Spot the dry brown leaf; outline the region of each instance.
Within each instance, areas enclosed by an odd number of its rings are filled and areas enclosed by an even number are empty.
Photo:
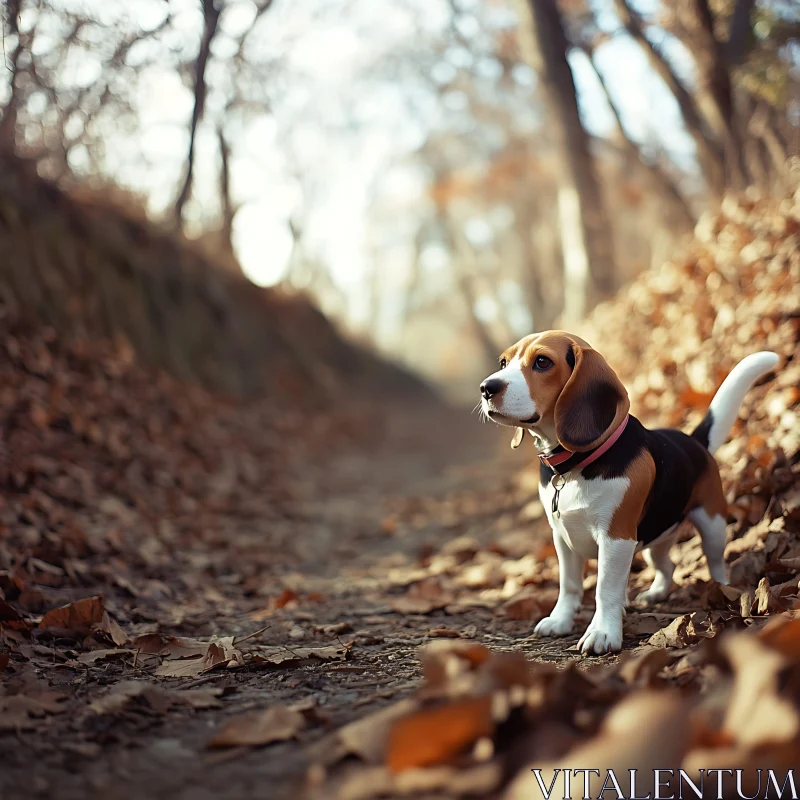
[[[387,605],[394,611],[399,614],[406,614],[410,615],[417,614],[424,615],[443,608],[451,602],[451,598],[443,595],[440,599],[435,599],[424,597],[405,596],[391,597],[387,600]]]
[[[401,614],[427,614],[443,608],[451,603],[454,599],[451,593],[443,589],[439,581],[430,579],[411,584],[406,594],[402,596],[391,596],[387,598],[386,603],[395,612]]]
[[[707,591],[707,602],[709,607],[715,609],[729,609],[739,608],[741,603],[742,590],[733,586],[722,584],[712,580],[708,586]]]
[[[393,722],[411,712],[418,706],[412,699],[406,699],[343,726],[331,738],[323,740],[318,747],[314,748],[314,754],[319,763],[330,765],[348,756],[355,756],[370,764],[383,763],[387,738]]]
[[[171,707],[177,705],[185,705],[195,708],[206,708],[217,707],[221,705],[218,699],[223,693],[223,689],[208,688],[185,690],[172,690],[144,681],[123,681],[111,687],[102,697],[89,703],[89,709],[99,715],[112,715],[127,710],[138,698],[148,710],[158,714],[163,714]]]
[[[20,630],[26,630],[32,627],[31,623],[26,622],[21,614],[4,600],[0,598],[0,623],[5,627]]]
[[[784,617],[770,621],[758,634],[762,642],[780,653],[794,663],[800,662],[800,618],[791,619]]]
[[[305,727],[305,717],[301,712],[279,705],[264,710],[249,712],[237,716],[225,723],[209,742],[207,746],[211,748],[245,746],[255,747],[293,738]]]
[[[548,615],[552,610],[557,599],[557,590],[537,590],[525,589],[506,602],[503,606],[503,610],[507,618],[514,620],[537,621]]]
[[[47,612],[39,624],[39,628],[48,629],[57,629],[61,631],[72,631],[84,634],[88,634],[93,626],[101,623],[105,612],[102,597],[96,596],[95,597],[85,598]]]
[[[77,660],[84,664],[92,664],[99,660],[103,660],[128,655],[132,655],[135,651],[128,649],[114,648],[116,649],[108,649],[94,650],[87,653],[83,653],[79,655]]]
[[[800,737],[800,710],[787,697],[781,696],[779,689],[779,675],[789,660],[779,651],[764,644],[758,637],[747,634],[737,634],[726,637],[720,644],[720,648],[727,657],[734,671],[734,685],[731,691],[723,728],[735,741],[750,747],[762,747],[766,745],[785,743]]]
[[[482,737],[491,735],[494,730],[491,696],[459,699],[436,707],[419,710],[396,721],[390,730],[387,747],[386,764],[391,771],[396,773],[412,768],[440,764],[461,752]]]
[[[134,637],[130,642],[131,646],[137,650],[142,654],[156,655],[160,655],[164,649],[166,639],[161,634],[155,633],[151,633]],[[201,650],[196,655],[202,655],[206,650]]]
[[[663,625],[663,616],[645,613],[630,613],[624,624],[625,635],[636,636],[652,635],[661,629]]]
[[[295,647],[277,646],[262,646],[253,648],[246,653],[245,662],[248,666],[267,667],[293,667],[313,663],[317,661],[328,661],[339,662],[349,659],[353,643],[345,643],[344,645],[310,646]]]
[[[451,638],[453,639],[460,638],[461,634],[456,630],[444,627],[434,628],[429,630],[426,635],[431,638]]]
[[[636,797],[654,796],[654,769],[678,769],[688,745],[689,715],[681,697],[674,693],[643,690],[628,696],[612,709],[597,736],[576,747],[564,756],[549,763],[533,763],[529,767],[540,769],[539,777],[547,788],[553,783],[555,788],[554,797],[563,797],[563,770],[597,769],[600,774],[586,773],[589,780],[589,796],[598,798],[609,770],[623,782],[622,787],[626,797],[630,787],[628,770],[637,769]],[[503,796],[503,800],[528,800],[542,795],[536,775],[529,769],[522,769]],[[570,782],[571,798],[582,798],[584,794],[583,777],[579,772]]]
[[[95,631],[100,631],[106,634],[113,643],[119,647],[128,643],[129,638],[122,629],[109,615],[107,611],[104,610],[101,621]]]
[[[289,603],[297,600],[297,594],[293,591],[289,589],[284,589],[280,596],[274,600],[274,608],[281,609],[288,605]]]
[[[490,659],[493,654],[485,647],[477,643],[466,641],[435,641],[425,646],[420,654],[423,672],[427,686],[432,687],[442,686],[449,680],[458,675],[475,670]]]
[[[223,637],[207,642],[171,637],[164,645],[159,653],[168,656],[156,670],[154,674],[160,677],[179,678],[195,677],[217,668],[240,666],[244,663],[242,652],[233,645],[234,637]]]
[[[29,693],[0,697],[0,730],[22,730],[36,727],[36,719],[41,718],[49,714],[59,714],[67,711],[66,694],[60,692],[45,690],[34,690]]]
[[[649,648],[642,652],[638,652],[632,657],[622,659],[618,669],[618,673],[628,685],[640,688],[654,688],[657,682],[657,675],[672,661],[673,657],[666,650],[657,648]]]
[[[714,637],[723,629],[723,618],[720,612],[693,612],[679,617],[667,626],[657,631],[647,640],[647,644],[656,647],[669,647],[680,648],[695,644],[701,640]]]

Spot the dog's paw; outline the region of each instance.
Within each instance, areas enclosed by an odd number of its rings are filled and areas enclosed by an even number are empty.
[[[663,590],[651,588],[642,592],[634,598],[632,606],[641,608],[648,607],[658,603],[664,602],[669,597],[669,589]]]
[[[578,643],[579,648],[583,654],[593,654],[600,655],[608,653],[619,652],[622,646],[622,624],[610,625],[603,623],[596,623],[594,619]]]
[[[574,626],[574,617],[552,615],[541,620],[534,628],[534,637],[561,637],[569,635],[572,631]]]

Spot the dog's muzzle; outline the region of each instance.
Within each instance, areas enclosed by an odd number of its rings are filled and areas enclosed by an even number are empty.
[[[481,383],[480,388],[481,396],[486,400],[490,399],[501,392],[507,385],[505,381],[495,378],[490,378]]]

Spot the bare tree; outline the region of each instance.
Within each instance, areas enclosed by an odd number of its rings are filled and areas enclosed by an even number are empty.
[[[595,44],[591,35],[579,39],[578,45],[585,54],[597,77],[613,116],[615,132],[614,138],[625,153],[629,164],[641,172],[656,193],[668,202],[678,225],[684,228],[693,228],[696,221],[695,214],[677,183],[659,163],[644,156],[639,146],[626,132],[620,110],[611,92],[605,76],[598,66],[595,51]]]
[[[697,103],[713,135],[723,148],[726,171],[726,185],[742,189],[748,181],[747,171],[742,156],[742,145],[736,123],[732,81],[723,46],[717,39],[715,32],[715,20],[707,0],[676,0],[672,5],[674,12],[672,30],[692,54],[696,69],[696,89]]]
[[[233,239],[233,229],[234,219],[239,207],[232,198],[231,177],[231,146],[225,134],[222,123],[217,126],[217,135],[220,158],[219,187],[219,192],[222,210],[221,235],[222,246],[232,256],[234,252]]]
[[[725,181],[724,153],[710,132],[691,92],[678,77],[673,68],[659,48],[646,36],[644,23],[640,15],[629,4],[626,0],[614,0],[615,8],[623,26],[628,33],[642,48],[652,68],[662,79],[674,96],[681,112],[684,123],[696,146],[698,159],[708,186],[713,195],[718,197],[724,189]]]
[[[559,197],[562,248],[565,262],[565,300],[565,316],[572,321],[582,317],[593,303],[612,294],[617,284],[612,232],[605,202],[590,149],[589,137],[580,118],[574,79],[567,58],[569,44],[556,0],[521,0],[520,4],[523,15],[523,29],[528,25],[531,34],[523,39],[530,59],[541,79],[552,122],[557,128],[561,154],[561,182]]]
[[[10,34],[16,36],[16,42],[12,50],[8,53],[5,66],[9,71],[10,97],[3,111],[3,115],[0,121],[0,149],[12,153],[16,151],[16,144],[15,140],[18,114],[20,102],[18,81],[20,72],[20,61],[24,47],[24,38],[19,29],[19,17],[21,13],[23,4],[22,0],[8,0],[3,21],[3,42],[5,46],[6,28]]]
[[[210,55],[212,42],[217,31],[221,10],[217,7],[216,0],[202,0],[204,27],[194,69],[194,101],[190,126],[189,145],[183,182],[175,203],[173,214],[176,227],[182,227],[183,209],[191,194],[194,175],[196,140],[198,126],[204,114],[207,93],[206,70]]]

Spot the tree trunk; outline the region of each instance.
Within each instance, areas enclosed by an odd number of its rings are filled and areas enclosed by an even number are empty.
[[[231,194],[230,161],[230,146],[220,125],[217,131],[220,156],[220,182],[219,187],[222,212],[222,222],[221,233],[222,243],[228,254],[234,255],[233,236],[233,224],[237,209],[233,202]]]
[[[467,275],[455,276],[456,283],[463,297],[468,319],[485,358],[487,368],[497,368],[497,358],[501,351],[491,337],[484,322],[477,315],[475,309],[476,298],[473,289],[471,276]]]
[[[17,82],[19,70],[19,60],[24,48],[23,47],[22,35],[19,30],[18,22],[22,7],[22,0],[8,0],[6,13],[8,31],[18,37],[14,48],[8,55],[6,67],[10,73],[8,77],[10,90],[10,97],[3,111],[3,115],[0,121],[0,150],[12,154],[16,153],[16,132],[19,102],[19,90]]]
[[[477,264],[474,252],[466,237],[458,224],[451,221],[443,209],[437,208],[437,222],[449,247],[454,266],[453,273],[453,280],[463,298],[468,320],[485,359],[487,368],[496,365],[498,356],[501,350],[497,345],[484,321],[480,319],[475,310],[476,298],[472,281],[477,271]]]
[[[726,183],[741,189],[748,183],[747,169],[743,159],[741,140],[736,129],[732,82],[724,52],[714,33],[714,18],[707,0],[681,0],[675,4],[677,12],[677,24],[675,32],[692,55],[697,71],[697,85],[696,94],[699,107],[715,137],[723,146],[726,171]]]
[[[194,175],[194,167],[197,129],[200,121],[203,117],[207,92],[206,71],[212,42],[217,30],[221,10],[217,6],[215,0],[202,0],[204,20],[204,29],[195,65],[194,102],[190,127],[190,136],[185,175],[182,186],[175,203],[174,210],[174,221],[177,228],[181,228],[183,220],[183,209],[191,194]]]
[[[731,20],[728,37],[725,47],[725,55],[729,64],[736,65],[742,63],[749,47],[752,36],[751,16],[755,5],[755,0],[737,0]]]
[[[614,0],[616,10],[622,24],[630,36],[642,47],[654,71],[661,77],[676,99],[687,130],[695,142],[699,162],[711,194],[717,198],[721,197],[725,187],[724,157],[719,145],[711,137],[693,97],[680,80],[662,54],[646,36],[643,24],[639,16],[628,4],[626,0]]]
[[[674,212],[677,225],[692,230],[697,220],[690,205],[673,179],[658,163],[645,159],[637,143],[629,137],[623,125],[620,112],[611,94],[607,83],[596,62],[594,49],[591,43],[585,42],[580,45],[585,53],[598,79],[612,113],[615,122],[616,138],[632,163],[644,173],[646,179],[660,196],[667,200]]]
[[[526,8],[532,35],[524,39],[532,65],[540,76],[551,118],[556,127],[561,146],[561,200],[559,204],[565,268],[565,298],[574,290],[583,292],[582,298],[570,298],[570,311],[582,313],[597,301],[611,295],[618,286],[610,221],[590,148],[589,139],[580,118],[574,79],[567,59],[568,43],[562,19],[555,0],[521,0],[521,10],[525,13]]]

